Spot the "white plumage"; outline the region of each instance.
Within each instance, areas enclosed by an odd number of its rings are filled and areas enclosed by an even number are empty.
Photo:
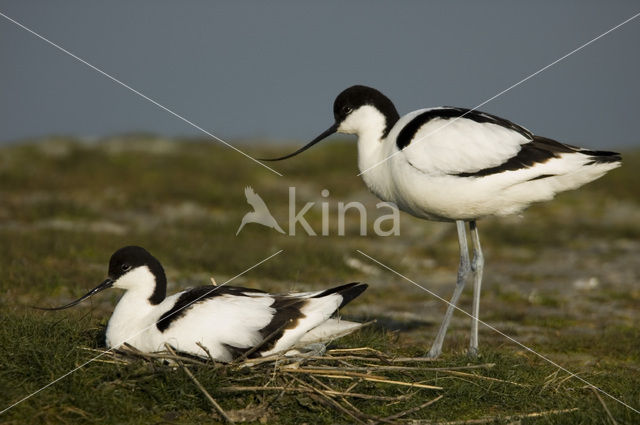
[[[395,203],[401,209],[419,218],[442,221],[456,221],[461,254],[457,285],[437,336],[429,353],[432,358],[439,355],[450,319],[467,277],[474,271],[473,318],[469,353],[477,354],[477,323],[482,273],[484,262],[475,220],[491,215],[506,215],[520,212],[534,202],[550,200],[559,192],[576,188],[598,178],[621,164],[621,156],[614,152],[594,151],[560,143],[534,134],[519,125],[484,112],[452,107],[429,108],[417,110],[400,117],[393,103],[379,91],[366,86],[353,86],[340,93],[333,104],[335,123],[318,137],[292,154],[271,160],[287,159],[307,149],[335,132],[358,135],[358,165],[363,179],[370,190],[384,201]],[[469,222],[474,258],[469,258],[465,222]]]
[[[222,285],[197,287],[166,297],[166,277],[158,260],[141,247],[129,246],[116,251],[111,258],[109,266],[109,278],[80,299],[61,307],[49,309],[56,310],[70,307],[106,288],[112,287],[126,290],[109,320],[106,332],[106,345],[113,349],[127,343],[144,352],[162,351],[166,342],[179,351],[203,357],[208,355],[197,343],[207,348],[214,359],[228,362],[252,349],[254,357],[284,352],[315,342],[325,342],[347,334],[359,328],[362,324],[332,318],[340,308],[364,291],[368,285],[361,283],[350,283],[322,291],[284,294],[270,294],[254,289]]]
[[[524,146],[534,141],[534,134],[526,135],[494,123],[478,122],[466,117],[452,119],[434,118],[419,127],[406,147],[399,149],[396,142],[399,134],[413,119],[427,112],[438,112],[447,108],[421,109],[405,115],[395,123],[386,138],[381,138],[387,121],[382,113],[373,107],[352,112],[352,120],[358,124],[349,123],[344,130],[358,135],[359,166],[364,180],[371,190],[383,200],[396,203],[401,209],[418,217],[441,221],[474,220],[490,215],[506,215],[520,212],[532,203],[552,199],[556,193],[576,188],[601,176],[608,171],[619,166],[620,161],[593,163],[589,151],[577,148],[570,152],[560,152],[556,156],[530,166],[481,176],[459,177],[460,173],[475,173],[501,165],[518,155]],[[543,179],[535,179],[545,175],[551,175]]]
[[[456,174],[462,171],[475,171],[499,165],[509,158],[516,155],[520,150],[521,145],[531,140],[522,134],[496,124],[488,123],[481,123],[463,117],[453,121],[448,119],[438,118],[431,119],[419,127],[412,138],[419,143],[411,142],[402,152],[402,159],[409,162],[418,170],[431,176]],[[389,139],[394,139],[403,127],[415,117],[426,112],[442,110],[446,108],[426,108],[407,114],[398,121],[391,132]],[[397,146],[392,144],[392,154],[398,151]],[[500,139],[500,143],[495,142]]]

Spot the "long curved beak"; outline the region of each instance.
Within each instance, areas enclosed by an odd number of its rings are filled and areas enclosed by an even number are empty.
[[[105,289],[112,287],[114,282],[111,278],[108,278],[99,285],[80,298],[68,304],[58,307],[47,308],[39,307],[33,307],[40,310],[46,310],[50,311],[67,309],[76,305],[84,300]]]
[[[321,134],[306,145],[294,152],[290,154],[281,157],[275,158],[259,158],[259,160],[266,161],[277,161],[287,159],[297,155],[302,152],[308,149],[319,142],[331,135],[337,132],[338,124],[339,123],[335,123]]]

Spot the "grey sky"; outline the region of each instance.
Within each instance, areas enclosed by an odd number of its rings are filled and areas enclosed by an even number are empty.
[[[445,105],[473,107],[495,94],[640,11],[638,1],[574,1],[408,2],[283,1],[187,2],[147,0],[133,1],[0,1],[1,11],[215,134],[230,140],[255,137],[273,140],[307,140],[332,123],[331,105],[335,96],[347,86],[358,83],[374,86],[392,98],[401,114],[423,107]],[[0,143],[52,133],[97,136],[133,131],[148,131],[166,135],[198,135],[195,129],[60,52],[0,16]],[[637,127],[640,93],[640,17],[480,109],[515,121],[541,135],[589,147],[614,148],[640,144]]]

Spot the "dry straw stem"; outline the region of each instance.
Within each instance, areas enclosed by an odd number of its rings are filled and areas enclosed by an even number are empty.
[[[349,355],[338,356],[326,355],[321,356],[305,356],[305,359],[311,360],[334,361],[355,360],[362,361],[375,362],[373,363],[387,362],[387,360],[382,359],[375,357],[369,357]],[[374,367],[378,367],[375,364]]]
[[[474,369],[487,369],[494,366],[496,364],[476,365],[462,366],[446,368],[428,368],[409,366],[399,366],[372,364],[365,364],[365,366],[343,366],[339,367],[321,366],[315,366],[314,369],[333,371],[331,370],[342,371],[361,371],[365,372],[380,371],[426,371],[449,372],[461,370]],[[338,360],[341,358],[319,357],[310,357],[307,359],[322,360]],[[504,381],[504,382],[516,384],[516,383],[509,381]],[[496,378],[491,378],[491,380],[495,380],[502,381]],[[351,356],[345,356],[346,358]]]
[[[386,379],[385,377],[361,373],[348,371],[332,373],[328,370],[320,369],[294,368],[284,367],[281,370],[288,373],[299,373],[315,375],[328,378],[339,379],[355,379],[357,378],[372,382],[384,383],[388,384],[412,387],[417,388],[437,390],[442,390],[442,387],[410,382],[405,382]]]
[[[215,360],[212,356],[208,348],[201,343],[202,342],[197,341],[196,343],[207,355],[207,356],[212,363],[216,364]]]
[[[100,358],[96,358],[92,361],[101,363],[121,365],[122,364],[128,364],[129,362],[125,358],[121,358],[117,357],[112,353],[110,351],[111,359]],[[89,347],[81,346],[77,348],[79,348],[82,350],[88,351],[93,353],[97,353],[104,354],[106,350],[100,350],[91,348]]]
[[[549,415],[562,414],[574,412],[580,410],[577,408],[571,408],[569,409],[559,409],[536,412],[517,414],[518,415],[502,416],[488,417],[475,419],[443,422],[437,422],[435,423],[430,420],[413,420],[409,423],[413,425],[473,425],[491,423],[499,421],[507,421],[548,416]]]
[[[171,360],[175,361],[179,359],[185,362],[200,365],[206,365],[207,363],[198,359],[176,355],[166,352],[158,352],[152,353],[142,352],[125,342],[121,347],[106,352],[112,358],[109,360],[103,358],[92,360],[98,362],[116,364],[125,364],[130,363],[132,357],[142,359],[150,362],[153,360]],[[105,350],[95,349],[88,347],[78,347],[81,349],[90,352],[104,354]]]
[[[418,363],[427,362],[432,362],[436,361],[436,359],[425,357],[392,357],[378,350],[368,347],[357,347],[359,348],[336,349],[328,350],[326,354],[330,357],[332,354],[353,353],[360,353],[365,352],[370,353],[374,355],[378,358],[390,363],[399,363],[420,362]]]
[[[331,349],[327,351],[327,355],[336,354],[348,353],[363,352],[367,352],[375,354],[383,358],[388,358],[388,355],[378,350],[368,347],[358,347],[354,348]]]
[[[360,424],[366,425],[366,423],[362,420],[353,412],[349,410],[318,389],[303,381],[294,376],[290,377],[304,387],[311,390],[321,397],[316,397],[316,399],[335,408],[353,419]]]
[[[189,357],[177,355],[175,352],[159,352],[151,353],[139,351],[139,350],[127,343],[124,343],[123,346],[113,351],[113,355],[120,354],[142,358],[148,361],[155,360],[170,360],[178,362],[188,363],[201,366],[208,364],[203,360],[199,360],[194,357]]]
[[[175,359],[179,365],[191,380],[195,383],[198,388],[205,396],[213,406],[219,414],[223,417],[225,421],[231,424],[235,422],[231,419],[217,402],[208,392],[189,370],[185,366],[180,359]],[[177,357],[176,354],[173,350],[169,345],[165,343],[165,348],[173,355]]]
[[[522,387],[529,387],[529,385],[519,383],[511,381],[490,377],[483,376],[481,375],[463,372],[456,370],[446,369],[442,369],[438,371],[440,372],[447,373],[456,376],[481,379],[496,382],[506,383]]]
[[[423,409],[429,406],[438,401],[444,397],[443,395],[440,395],[435,398],[426,402],[421,405],[415,407],[391,416],[384,418],[385,422],[388,421],[393,421],[407,415],[414,413]]]
[[[310,390],[305,388],[284,386],[230,386],[217,389],[223,392],[268,392],[272,391],[295,392],[310,392]],[[345,391],[327,390],[326,393],[330,395],[382,401],[399,402],[407,399],[413,396],[415,393],[397,396],[381,396],[359,393],[354,393],[350,391]]]
[[[394,363],[402,363],[415,362],[419,363],[426,362],[433,362],[437,360],[437,359],[430,358],[426,357],[395,357],[397,358],[392,358],[388,360],[389,362]]]
[[[364,420],[377,420],[382,419],[367,414],[363,412],[356,407],[345,397],[339,397],[342,402],[358,417]],[[328,385],[311,375],[308,377],[317,385],[325,389],[321,391],[325,393],[330,391],[334,391],[334,389]]]
[[[603,407],[608,417],[612,424],[613,425],[617,425],[617,422],[613,417],[605,402],[604,401],[597,390],[593,387],[592,387],[587,386],[583,388],[588,388],[592,390]]]
[[[496,364],[490,363],[450,367],[419,367],[410,363],[423,361],[423,358],[394,358],[379,351],[366,347],[328,350],[324,356],[286,356],[280,355],[251,359],[246,358],[250,353],[226,365],[219,362],[211,362],[211,356],[203,347],[203,358],[199,359],[178,354],[168,346],[166,352],[152,353],[143,353],[131,346],[125,346],[116,353],[110,353],[114,360],[125,361],[127,356],[151,362],[160,359],[174,361],[189,377],[221,416],[231,423],[231,418],[219,405],[185,365],[190,364],[200,367],[226,368],[229,372],[242,368],[250,373],[235,378],[232,374],[225,374],[230,384],[216,390],[222,393],[275,394],[276,400],[286,394],[302,394],[314,401],[345,416],[351,422],[371,425],[404,422],[427,423],[421,420],[411,420],[408,416],[424,409],[442,399],[442,395],[429,400],[418,400],[420,404],[416,406],[416,398],[425,390],[442,390],[443,387],[425,384],[424,378],[418,382],[393,379],[384,375],[391,373],[409,374],[414,371],[431,372],[434,380],[443,375],[459,380],[502,383],[526,387],[518,383],[482,375],[480,371],[493,368]],[[355,403],[357,399],[377,401],[388,404],[407,403],[414,406],[386,417],[378,417],[359,409]],[[383,384],[410,389],[402,394],[379,395],[374,392],[357,390],[359,384],[365,382]],[[534,417],[571,411],[554,410],[513,416],[513,418]],[[487,423],[497,419],[493,417],[451,423]],[[353,381],[338,388],[338,382]],[[256,380],[265,384],[255,385]]]
[[[350,403],[345,397],[341,396],[341,400],[352,410],[347,409],[343,405],[341,410],[352,417],[356,417],[362,420],[366,420],[370,423],[376,424],[379,423],[387,423],[391,424],[396,423],[395,420],[407,415],[414,413],[425,408],[439,400],[444,396],[440,395],[434,399],[428,401],[420,405],[395,414],[385,418],[375,417],[362,412]],[[324,388],[321,390],[303,382],[299,379],[292,376],[293,379],[309,388],[326,398],[330,395],[335,392],[331,387],[311,375],[308,377],[313,380],[318,386]],[[340,404],[334,401],[335,404],[339,405]]]

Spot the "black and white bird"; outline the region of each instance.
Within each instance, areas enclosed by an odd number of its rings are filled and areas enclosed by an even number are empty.
[[[473,315],[469,353],[475,356],[478,348],[477,330],[481,281],[484,262],[475,220],[492,215],[502,216],[521,212],[532,203],[552,199],[556,193],[577,188],[600,177],[621,164],[621,156],[614,152],[588,150],[541,137],[508,120],[481,111],[452,107],[440,107],[416,110],[400,117],[393,103],[379,91],[369,87],[357,85],[348,88],[338,95],[333,104],[335,123],[311,142],[291,154],[270,160],[282,160],[298,154],[334,133],[356,134],[358,138],[358,165],[363,179],[370,190],[382,200],[395,203],[399,208],[417,217],[431,220],[456,222],[460,248],[460,262],[456,287],[437,336],[429,352],[430,358],[439,356],[450,319],[468,276],[474,271]],[[465,222],[469,223],[474,257],[469,258]]]
[[[335,316],[338,310],[362,293],[368,286],[363,283],[351,283],[315,292],[281,294],[275,295],[254,289],[221,285],[192,288],[166,297],[166,277],[161,263],[142,247],[128,246],[115,251],[110,260],[107,279],[79,299],[61,307],[44,309],[57,310],[68,308],[107,288],[118,288],[126,290],[110,318],[106,331],[106,345],[111,348],[117,348],[125,342],[144,352],[162,351],[166,342],[181,352],[203,357],[209,356],[198,344],[207,347],[212,358],[227,363],[253,349],[250,358],[286,352],[346,335],[362,326],[360,323],[341,320]]]

